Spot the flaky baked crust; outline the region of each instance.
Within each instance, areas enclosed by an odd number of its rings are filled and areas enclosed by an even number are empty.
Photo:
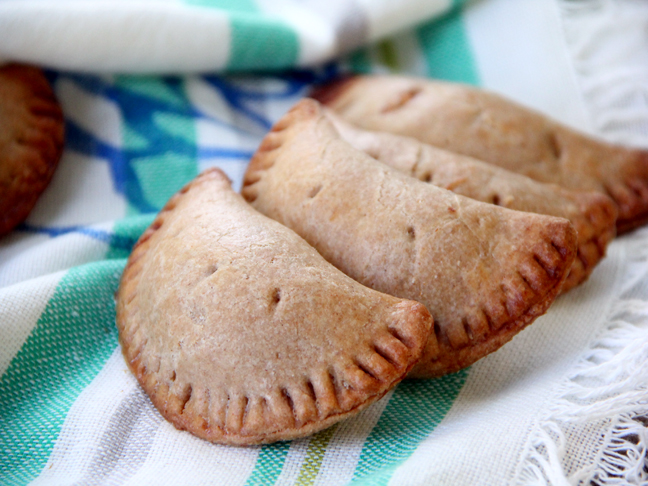
[[[40,69],[26,65],[11,64],[0,67],[0,235],[8,233],[17,225],[26,219],[40,195],[48,185],[61,157],[64,143],[64,121],[62,111],[46,78]]]
[[[462,85],[398,76],[360,76],[343,80],[320,88],[312,95],[329,106],[347,120],[363,128],[410,136],[428,144],[473,157],[542,182],[554,183],[571,190],[602,192],[611,197],[618,206],[617,232],[622,233],[648,222],[648,151],[614,146],[576,132],[542,115],[495,94]]]
[[[605,254],[607,246],[616,234],[616,206],[610,198],[598,192],[570,191],[554,184],[540,183],[529,178],[481,161],[420,142],[414,138],[360,129],[343,120],[329,110],[325,110],[326,115],[346,142],[383,163],[416,178],[470,198],[511,209],[566,218],[573,224],[577,232],[577,256],[562,289],[563,293],[584,282]]]
[[[354,149],[340,137],[314,100],[304,99],[275,125],[252,159],[244,178],[243,196],[258,210],[292,228],[318,250],[327,260],[358,281],[377,290],[424,303],[434,318],[440,353],[434,340],[410,376],[421,377],[437,376],[463,368],[498,348],[547,309],[560,290],[575,257],[576,234],[571,224],[565,219],[515,211],[474,201],[405,175]]]
[[[431,317],[423,305],[382,294],[358,284],[325,261],[317,252],[292,231],[258,213],[230,188],[229,180],[219,169],[204,172],[169,201],[135,246],[124,271],[117,295],[117,321],[120,342],[126,362],[159,411],[174,425],[213,442],[237,445],[259,444],[305,436],[352,415],[381,397],[407,374],[430,341]]]

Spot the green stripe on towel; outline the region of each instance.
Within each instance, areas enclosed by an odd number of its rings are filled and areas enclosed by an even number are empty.
[[[274,484],[278,478],[283,468],[291,444],[290,440],[273,444],[265,445],[261,448],[254,470],[247,480],[244,486],[264,486]]]
[[[414,451],[419,444],[433,431],[449,411],[465,382],[469,371],[463,370],[457,373],[436,379],[428,380],[408,380],[401,383],[394,392],[390,401],[377,424],[365,442],[354,476],[352,485],[386,485],[397,467],[403,463]]]
[[[310,440],[305,458],[296,481],[296,486],[311,486],[315,481],[319,472],[327,447],[337,428],[338,424],[334,425],[314,435]]]
[[[77,397],[102,369],[117,345],[114,295],[124,266],[125,260],[111,260],[82,266],[72,269],[63,277],[29,337],[0,380],[0,482],[3,486],[25,484],[38,475],[46,464],[67,414]]]
[[[133,216],[116,221],[114,225],[110,241],[110,245],[105,258],[110,259],[126,258],[130,255],[132,248],[141,235],[152,223],[155,218],[156,214],[146,214],[144,215]]]
[[[129,203],[129,214],[159,210],[175,192],[198,175],[196,118],[186,91],[186,79],[175,77],[158,78],[151,76],[118,76],[115,81],[115,97],[122,112],[122,138],[123,142],[122,157],[119,166],[126,197]]]
[[[186,4],[207,7],[224,10],[230,12],[254,12],[258,11],[258,7],[254,1],[255,0],[185,0]]]
[[[463,22],[462,10],[456,8],[439,19],[429,22],[418,29],[417,34],[427,67],[427,75],[432,78],[478,85],[480,80]]]
[[[261,66],[267,69],[282,69],[290,67],[297,63],[299,52],[299,40],[294,30],[287,23],[257,14],[235,13],[230,15],[231,37],[230,57],[227,68],[230,71],[254,70]]]
[[[349,56],[348,57],[347,62],[352,72],[358,74],[369,74],[372,70],[372,65],[368,49],[367,48],[363,48],[356,51]]]

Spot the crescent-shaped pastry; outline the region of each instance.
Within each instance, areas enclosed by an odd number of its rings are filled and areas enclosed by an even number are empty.
[[[47,79],[42,71],[35,67],[13,63],[0,67],[0,235],[8,233],[17,225],[24,221],[51,180],[63,152],[65,123],[61,108]]]
[[[174,425],[213,442],[238,445],[258,444],[306,436],[356,413],[385,394],[408,373],[430,341],[431,317],[423,305],[389,296],[364,287],[333,267],[293,231],[258,213],[230,188],[229,180],[219,169],[210,170],[199,176],[169,201],[135,246],[124,271],[117,295],[117,321],[120,342],[126,362],[159,411]]]
[[[610,198],[598,192],[570,191],[554,184],[541,183],[479,160],[425,144],[415,139],[384,132],[377,132],[360,129],[343,120],[329,110],[325,110],[326,115],[346,142],[383,163],[418,179],[479,201],[490,203],[511,209],[566,218],[573,224],[577,232],[577,256],[562,289],[563,293],[584,282],[605,254],[608,243],[614,238],[616,231],[616,206]]]
[[[515,211],[475,201],[407,176],[379,162],[343,141],[327,119],[316,100],[304,99],[279,121],[265,138],[251,161],[244,178],[243,196],[258,210],[292,228],[312,245],[330,262],[356,280],[377,290],[424,303],[434,318],[440,353],[435,339],[411,375],[417,377],[437,376],[463,368],[498,348],[545,311],[559,292],[575,257],[576,234],[571,224],[565,219]]]
[[[624,233],[648,221],[648,151],[611,145],[579,133],[540,114],[497,95],[467,86],[421,79],[395,76],[364,76],[351,78],[319,88],[312,96],[326,104],[351,123],[370,130],[384,131],[413,137],[425,143],[473,157],[542,182],[554,183],[571,190],[602,192],[610,196],[618,206],[617,233]]]

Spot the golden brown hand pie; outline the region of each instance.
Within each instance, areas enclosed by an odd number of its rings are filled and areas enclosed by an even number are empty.
[[[562,289],[563,293],[586,280],[596,265],[605,255],[607,245],[615,236],[616,206],[610,198],[600,193],[570,191],[553,184],[541,183],[481,161],[422,143],[415,139],[384,132],[376,132],[360,129],[346,122],[329,110],[325,110],[326,115],[346,142],[376,159],[400,171],[424,181],[473,199],[517,210],[567,218],[577,230],[577,256]]]
[[[648,151],[631,149],[611,145],[580,134],[537,113],[494,94],[465,86],[422,79],[392,76],[353,77],[321,88],[312,95],[325,103],[347,120],[363,128],[414,137],[423,142],[458,153],[465,154],[542,182],[554,183],[573,190],[602,192],[610,196],[618,206],[617,232],[621,233],[637,227],[648,220]]]
[[[403,174],[356,150],[342,139],[322,113],[316,101],[306,99],[297,104],[268,134],[251,161],[244,179],[243,196],[260,211],[292,228],[318,250],[327,260],[358,281],[376,290],[425,303],[434,319],[441,352],[434,341],[410,376],[423,377],[438,376],[464,367],[498,348],[547,309],[558,293],[575,256],[576,233],[571,224],[565,219],[515,211],[474,201]]]
[[[38,68],[15,64],[11,64],[0,67],[0,235],[10,232],[15,226],[24,221],[34,206],[38,198],[48,185],[57,166],[62,153],[64,140],[64,121],[61,109],[45,76]]]
[[[172,198],[138,242],[128,260],[117,295],[117,322],[122,350],[128,365],[159,411],[176,426],[210,441],[237,445],[265,443],[308,435],[352,415],[378,399],[404,377],[430,343],[431,317],[422,304],[389,296],[364,287],[334,268],[294,232],[258,213],[230,188],[229,180],[220,170],[206,171]]]

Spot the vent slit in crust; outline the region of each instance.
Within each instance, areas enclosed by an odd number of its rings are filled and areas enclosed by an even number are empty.
[[[312,188],[308,195],[308,197],[312,199],[312,198],[316,197],[321,190],[322,189],[322,185],[320,184]]]
[[[273,310],[280,303],[281,299],[281,289],[277,288],[274,288],[271,294],[270,305]]]
[[[215,262],[208,265],[204,273],[205,277],[209,277],[218,271],[219,268],[218,263],[219,262]]]
[[[388,105],[383,108],[382,113],[388,113],[397,110],[401,108],[411,101],[420,93],[421,93],[422,89],[417,87],[414,87],[401,93],[396,101]]]
[[[555,132],[550,132],[547,136],[547,142],[551,152],[552,156],[557,160],[561,159],[562,154],[562,150],[557,136]]]

